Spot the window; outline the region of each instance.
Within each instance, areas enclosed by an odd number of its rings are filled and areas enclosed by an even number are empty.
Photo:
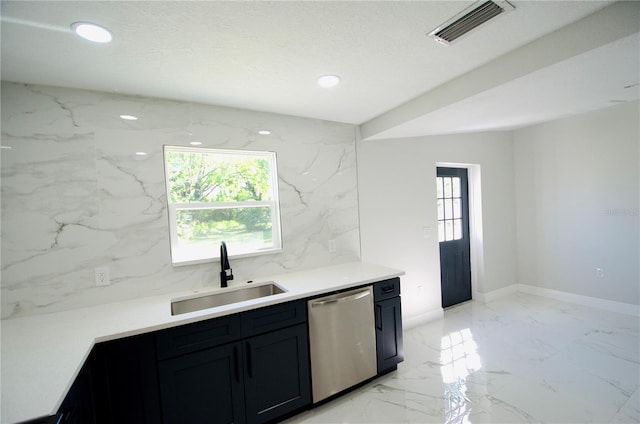
[[[241,151],[165,146],[164,153],[172,263],[179,264],[203,262],[218,258],[220,242],[225,241],[232,256],[246,256],[281,251],[281,238],[278,195],[276,157],[274,152]]]
[[[437,177],[437,213],[439,241],[446,241],[463,239],[462,199],[461,186],[461,181],[460,177]]]

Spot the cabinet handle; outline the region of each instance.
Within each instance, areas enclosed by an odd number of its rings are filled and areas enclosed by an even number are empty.
[[[375,316],[376,320],[376,328],[378,328],[381,332],[383,328],[382,312],[382,308],[380,304],[376,304],[376,312]]]
[[[240,381],[240,373],[239,366],[240,364],[239,351],[237,347],[238,346],[234,346],[234,359],[235,377],[237,382],[239,383]]]
[[[395,285],[391,284],[382,287],[382,292],[386,294],[387,293],[393,292],[395,287],[393,286]]]
[[[252,362],[251,347],[251,346],[249,342],[246,343],[247,361],[247,370],[249,378],[253,378]]]

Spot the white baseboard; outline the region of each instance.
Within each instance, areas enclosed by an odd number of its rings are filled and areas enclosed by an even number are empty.
[[[640,306],[626,303],[597,298],[565,292],[545,288],[524,284],[518,284],[518,291],[550,298],[563,301],[615,312],[640,317]]]
[[[475,300],[485,303],[504,297],[517,292],[527,293],[571,303],[573,303],[596,308],[629,315],[640,317],[640,306],[626,303],[608,300],[565,292],[526,284],[512,284],[512,285],[486,293],[474,293]]]
[[[408,318],[403,318],[403,329],[409,329],[433,321],[438,320],[443,318],[444,314],[444,311],[441,307],[440,309],[429,311],[420,315]]]
[[[474,299],[484,303],[490,302],[497,299],[501,298],[514,293],[518,292],[518,284],[514,284],[486,293],[481,293],[477,292],[473,294]]]

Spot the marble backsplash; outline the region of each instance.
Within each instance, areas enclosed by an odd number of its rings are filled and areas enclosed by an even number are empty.
[[[2,318],[39,314],[176,291],[213,287],[219,283],[217,263],[173,267],[171,263],[163,163],[163,145],[188,145],[192,141],[201,141],[204,147],[277,151],[283,242],[282,253],[231,260],[237,282],[268,275],[357,260],[360,256],[355,143],[355,126],[345,124],[221,107],[71,89],[2,82],[1,214],[1,296]],[[95,267],[109,267],[111,286],[95,287]],[[125,121],[118,117],[122,114],[139,116],[138,121]],[[329,240],[336,240],[336,252],[328,252]],[[271,135],[258,135],[260,129],[270,129]],[[146,156],[135,155],[138,151],[147,152]]]

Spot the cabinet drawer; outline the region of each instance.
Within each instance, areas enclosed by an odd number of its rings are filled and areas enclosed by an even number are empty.
[[[220,345],[236,340],[240,338],[240,316],[236,314],[228,316],[182,326],[161,331],[156,335],[157,353],[160,360],[185,354]]]
[[[245,312],[241,314],[242,332],[242,336],[246,337],[271,331],[297,324],[302,323],[307,321],[306,303],[303,301],[294,301]]]
[[[374,284],[374,298],[376,302],[398,296],[400,295],[400,279],[398,277],[390,279],[381,281]]]

